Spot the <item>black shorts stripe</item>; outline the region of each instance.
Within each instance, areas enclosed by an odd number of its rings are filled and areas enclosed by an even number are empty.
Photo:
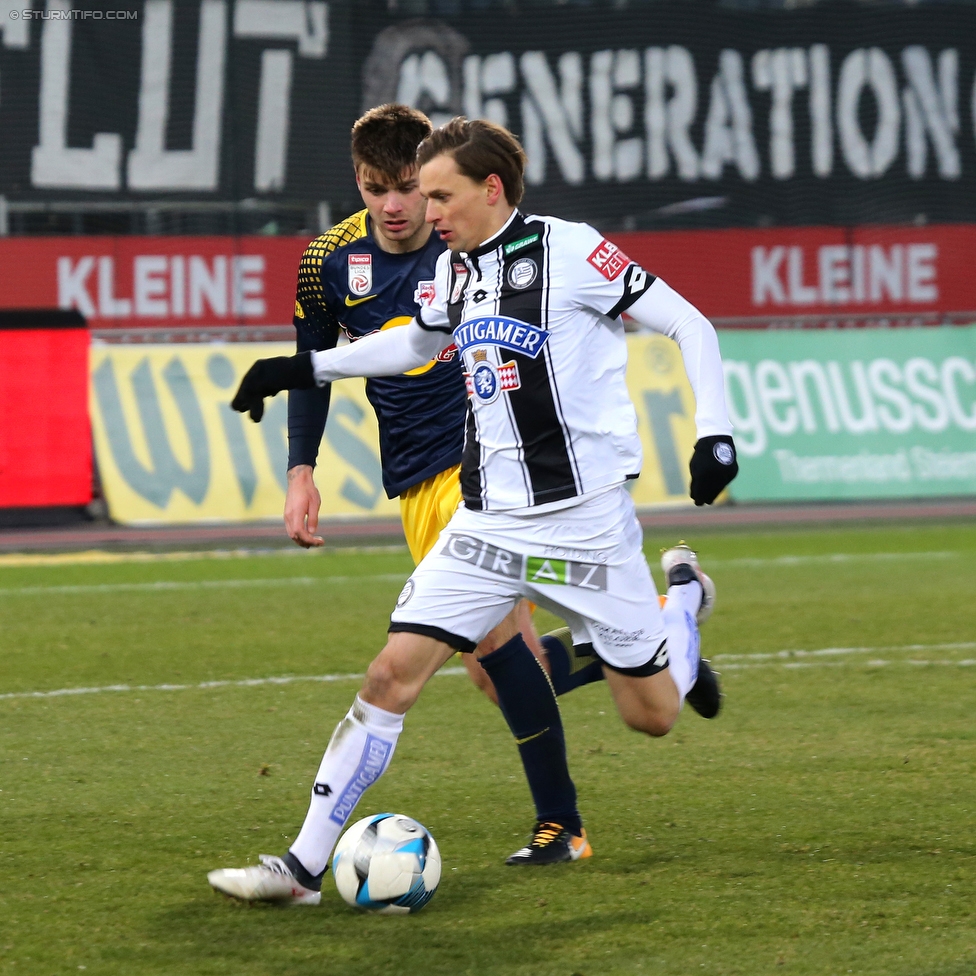
[[[650,676],[668,668],[668,660],[661,664],[656,663],[661,650],[666,643],[666,639],[658,647],[651,656],[648,662],[639,666],[628,668],[615,666],[604,660],[594,648],[592,652],[605,666],[616,672],[626,676],[639,677]],[[592,648],[592,644],[583,645]]]
[[[405,632],[417,634],[437,640],[463,653],[470,653],[476,648],[477,644],[468,639],[445,630],[436,626],[407,622],[391,622],[387,633]]]
[[[519,371],[520,388],[509,393],[512,414],[522,443],[522,454],[532,491],[532,505],[574,497],[579,493],[568,442],[568,433],[564,430],[555,400],[547,354],[543,352],[534,359],[519,353],[511,353]],[[548,294],[545,235],[540,234],[537,242],[502,258],[501,285],[498,313],[546,329],[544,309]],[[531,261],[535,266],[535,277],[527,287],[517,289],[510,279],[510,271],[517,262]]]

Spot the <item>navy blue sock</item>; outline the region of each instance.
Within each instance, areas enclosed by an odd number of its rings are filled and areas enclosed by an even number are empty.
[[[281,858],[292,873],[296,880],[304,887],[316,891],[320,891],[324,875],[328,868],[328,864],[321,874],[317,875],[312,875],[304,866],[294,854],[290,850]]]
[[[603,666],[599,659],[593,654],[591,645],[573,645],[571,634],[568,628],[562,628],[540,637],[540,641],[546,651],[550,664],[550,677],[556,694],[560,695],[589,683],[604,680]]]
[[[583,827],[576,805],[576,790],[568,770],[565,742],[559,709],[552,686],[545,672],[519,634],[479,661],[491,678],[497,693],[501,710],[515,738],[536,809],[537,820],[558,823],[578,837]]]

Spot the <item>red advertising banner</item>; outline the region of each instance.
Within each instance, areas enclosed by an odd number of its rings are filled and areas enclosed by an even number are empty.
[[[760,317],[851,314],[855,315],[976,313],[976,276],[971,271],[976,255],[976,225],[933,225],[918,227],[887,226],[825,227],[617,233],[610,236],[629,256],[666,281],[714,320]]]
[[[807,315],[959,314],[976,311],[976,225],[828,227],[612,233],[610,239],[652,273],[657,274],[721,324],[722,320]],[[306,242],[303,238],[235,237],[70,237],[0,239],[0,308],[39,307],[78,308],[93,328],[182,326],[287,325],[292,319],[298,263]]]
[[[88,405],[88,331],[84,328],[22,328],[4,323],[0,328],[0,508],[84,505],[92,499],[92,452]]]
[[[302,238],[234,237],[80,237],[0,239],[0,308],[41,307],[78,308],[93,329],[162,326],[288,325],[292,322],[298,264],[308,241]]]

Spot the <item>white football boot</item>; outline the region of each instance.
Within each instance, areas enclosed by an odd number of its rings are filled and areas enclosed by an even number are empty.
[[[714,608],[716,597],[716,589],[713,581],[701,569],[698,563],[697,554],[682,541],[676,546],[662,551],[661,564],[668,587],[677,582],[687,582],[688,566],[702,586],[702,601],[696,616],[699,626],[707,620]],[[676,577],[673,581],[672,572]]]
[[[702,587],[702,601],[696,615],[698,624],[702,624],[711,614],[715,604],[716,590],[713,582],[698,566],[697,554],[683,543],[662,552],[661,563],[668,586],[689,582],[697,577]],[[714,719],[721,709],[722,695],[718,680],[718,673],[712,669],[708,660],[700,657],[696,681],[686,696],[686,701],[705,719]]]
[[[217,891],[239,900],[249,902],[260,901],[294,905],[319,905],[322,892],[306,888],[298,882],[280,857],[262,854],[259,858],[261,864],[239,869],[217,869],[208,873],[208,883]]]

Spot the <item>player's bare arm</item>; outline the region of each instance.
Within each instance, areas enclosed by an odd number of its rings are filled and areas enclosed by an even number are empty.
[[[323,538],[317,534],[321,497],[314,480],[312,465],[294,465],[287,473],[288,485],[284,510],[284,521],[289,536],[297,545],[307,548],[322,546],[324,542]]]

